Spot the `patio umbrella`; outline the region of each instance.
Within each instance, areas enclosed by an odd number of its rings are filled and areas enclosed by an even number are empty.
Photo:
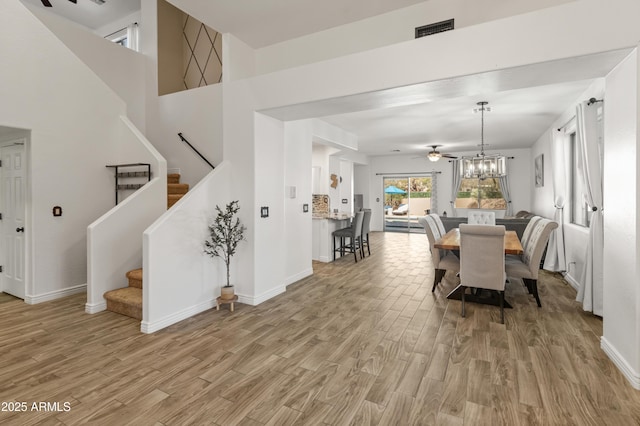
[[[386,187],[384,191],[387,194],[406,194],[406,191],[402,190],[393,185],[389,185],[391,186]]]

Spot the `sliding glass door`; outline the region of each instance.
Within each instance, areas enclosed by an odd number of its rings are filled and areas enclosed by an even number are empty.
[[[384,209],[384,231],[393,232],[419,232],[422,228],[418,222],[418,218],[425,215],[427,211],[431,208],[431,190],[432,181],[431,176],[413,176],[409,177],[383,177]]]

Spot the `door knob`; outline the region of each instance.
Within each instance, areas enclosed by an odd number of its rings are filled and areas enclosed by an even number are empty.
[[[18,227],[20,228],[16,228],[16,232],[24,232],[24,227]]]

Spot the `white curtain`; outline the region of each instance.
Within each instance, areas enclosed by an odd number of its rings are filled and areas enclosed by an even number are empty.
[[[514,216],[513,215],[512,199],[510,193],[510,187],[508,177],[507,175],[499,177],[499,183],[500,189],[505,200],[507,205],[505,216],[508,217]]]
[[[451,200],[450,202],[451,206],[451,216],[456,217],[455,202],[458,194],[462,179],[460,174],[461,160],[455,160],[451,162],[453,171],[452,185]]]
[[[580,147],[580,153],[582,161],[582,176],[585,187],[585,198],[592,211],[589,233],[589,239],[586,252],[585,264],[581,276],[581,285],[576,299],[583,304],[583,309],[599,316],[603,316],[603,222],[602,203],[603,199],[602,186],[602,160],[600,144],[598,138],[597,103],[588,104],[584,102],[577,106],[576,120],[577,126],[577,136]]]
[[[552,232],[549,239],[547,251],[544,264],[544,269],[551,271],[566,271],[565,247],[564,242],[564,206],[568,191],[567,186],[568,179],[566,175],[567,171],[565,160],[565,151],[567,144],[567,135],[564,128],[563,129],[553,130],[551,136],[551,158],[552,182],[554,198],[554,205],[555,209],[554,220],[558,223],[558,227]]]
[[[430,206],[431,213],[439,214],[438,213],[438,201],[437,180],[437,176],[438,172],[432,172],[431,175],[431,195],[430,202],[431,208]]]

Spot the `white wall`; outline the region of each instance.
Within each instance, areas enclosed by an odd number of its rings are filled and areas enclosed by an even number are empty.
[[[139,130],[145,132],[145,84],[146,62],[143,55],[109,41],[91,32],[87,28],[37,7],[31,7],[31,11],[69,48],[127,104],[127,115]]]
[[[640,200],[637,183],[640,178],[638,166],[639,115],[638,100],[640,96],[638,81],[640,76],[637,50],[606,77],[604,153],[604,307],[602,347],[629,379],[634,387],[640,390],[640,314],[639,257],[640,249],[638,204]]]
[[[311,180],[312,156],[312,126],[308,119],[284,123],[285,139],[284,154],[285,176],[285,189],[294,186],[296,190],[296,198],[291,198],[285,193],[285,225],[284,229],[285,271],[285,285],[290,284],[313,273],[312,266],[312,187]],[[308,204],[308,212],[303,212],[303,204]]]
[[[226,267],[220,259],[213,259],[204,254],[204,242],[208,235],[208,224],[215,218],[217,204],[222,210],[233,198],[233,176],[231,164],[224,163],[212,171],[176,204],[174,209],[168,210],[145,231],[143,237],[144,254],[143,265],[143,320],[141,326],[141,332],[151,333],[213,307],[216,299],[220,294],[220,287],[226,284]],[[243,287],[238,280],[236,271],[242,267],[235,256],[232,260],[231,278],[238,290]],[[239,248],[248,244],[241,241]],[[240,204],[241,209],[246,207]]]
[[[544,155],[544,187],[531,186],[531,211],[535,214],[549,218],[553,218],[555,213],[553,190],[553,176],[551,164],[551,147],[552,133],[563,127],[571,120],[575,118],[575,105],[592,97],[602,99],[604,92],[604,79],[598,79],[581,96],[576,99],[574,105],[564,112],[561,116],[556,119],[551,127],[545,131],[532,147],[531,152],[532,162],[539,155]],[[583,271],[588,240],[588,228],[570,223],[570,212],[568,203],[564,213],[564,229],[565,251],[567,270],[566,278],[576,290],[579,285],[581,271]]]
[[[257,113],[254,118],[255,138],[255,175],[254,180],[256,213],[254,217],[255,241],[261,243],[254,246],[255,268],[252,293],[246,292],[245,295],[251,304],[257,304],[285,291],[286,271],[286,265],[282,258],[285,248],[284,230],[285,226],[285,176],[284,123],[279,120]],[[260,214],[260,209],[264,206],[269,207],[269,217],[263,218]],[[306,246],[301,239],[300,246]]]
[[[313,194],[329,194],[330,184],[330,177],[331,173],[329,169],[329,164],[330,152],[334,151],[334,149],[322,144],[313,144],[312,149],[312,167],[316,167],[319,168],[318,176],[317,191]],[[313,135],[311,126],[309,126],[309,136],[312,137]],[[308,120],[301,120],[300,122],[308,122]]]
[[[0,1],[0,55],[7,66],[0,68],[0,91],[2,98],[0,105],[0,125],[31,130],[29,168],[31,174],[28,186],[32,201],[27,203],[26,236],[32,249],[27,254],[27,301],[35,302],[57,297],[84,286],[87,282],[86,229],[89,224],[113,206],[113,174],[104,166],[116,158],[114,144],[117,139],[120,116],[125,114],[125,104],[82,62],[18,1]],[[63,207],[63,216],[54,218],[50,212],[55,205]]]
[[[222,162],[222,86],[218,84],[170,94],[155,98],[149,105],[147,135],[164,157],[168,159],[167,168],[172,169],[180,169],[182,183],[187,183],[193,186],[213,169],[205,162],[185,143],[180,140],[177,133],[182,133],[185,138],[210,162],[215,166]]]
[[[223,82],[225,82],[252,77],[255,73],[255,52],[253,49],[231,34],[227,33],[223,35],[222,64],[223,62]]]
[[[523,0],[478,0],[471,2],[464,0],[431,0],[384,14],[276,44],[256,50],[256,68],[258,75],[296,66],[315,62],[415,39],[415,28],[421,26],[454,18],[456,29],[489,21],[569,2],[574,0],[542,0],[534,2]]]
[[[354,194],[363,194],[363,208],[370,208],[375,201],[375,197],[372,198],[370,194],[370,187],[369,183],[370,179],[370,166],[367,164],[354,164]]]

